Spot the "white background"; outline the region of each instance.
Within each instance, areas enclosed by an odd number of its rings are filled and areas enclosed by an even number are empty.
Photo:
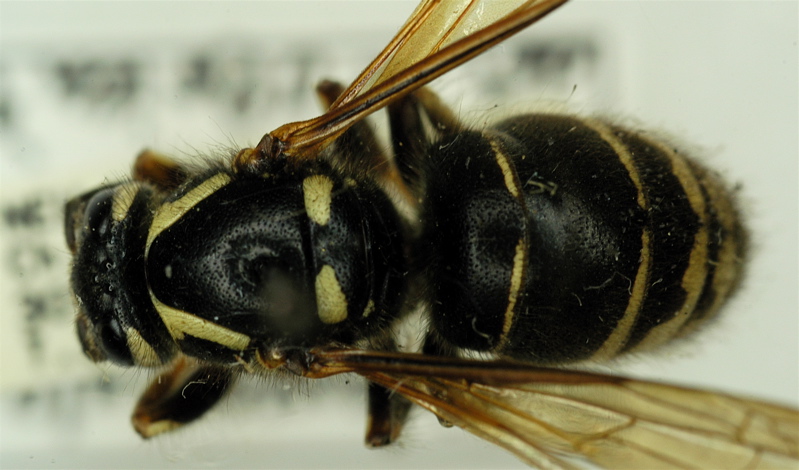
[[[442,430],[432,417],[418,412],[399,447],[371,452],[361,445],[364,411],[361,383],[339,381],[328,393],[318,384],[308,400],[303,388],[260,383],[242,387],[206,419],[179,433],[144,443],[129,428],[128,415],[149,374],[95,366],[83,358],[73,331],[67,287],[68,258],[61,234],[60,203],[74,194],[125,175],[135,153],[146,147],[181,156],[212,151],[222,146],[255,144],[262,134],[287,121],[309,117],[315,112],[311,84],[326,76],[345,81],[363,67],[396,30],[415,5],[405,2],[239,2],[30,3],[0,2],[1,185],[3,262],[0,359],[0,467],[182,468],[186,467],[347,468],[507,468],[521,465],[515,458],[456,429]],[[480,123],[474,109],[510,112],[555,99],[577,112],[596,112],[669,132],[694,145],[705,162],[742,187],[739,200],[753,235],[749,277],[721,320],[699,338],[651,358],[636,358],[615,369],[639,376],[758,397],[797,406],[799,402],[799,308],[797,304],[797,177],[799,171],[796,2],[633,2],[575,1],[498,49],[434,83],[434,87],[468,119]],[[587,37],[598,44],[597,73],[579,72],[572,83],[541,83],[523,74],[512,74],[516,48],[545,38]],[[92,94],[92,86],[69,96],[58,74],[58,63],[113,63],[122,59],[141,65],[141,80],[132,96]],[[186,58],[203,53],[228,60],[218,93],[192,94],[179,84]],[[236,110],[233,83],[246,82],[247,60],[256,60],[259,74],[241,112]],[[26,226],[11,224],[8,211],[41,198],[39,222]],[[310,64],[288,59],[302,55]]]

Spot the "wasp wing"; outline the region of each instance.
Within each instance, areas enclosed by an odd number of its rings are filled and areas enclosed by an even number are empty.
[[[420,87],[520,31],[548,14],[567,0],[424,0],[390,43],[339,97],[325,114],[314,119],[284,125],[269,134],[267,153],[278,151],[290,156],[312,158],[357,121],[385,106],[393,100]]]
[[[379,55],[374,59],[333,104],[332,109],[348,102],[361,93],[411,67],[456,41],[469,36],[473,37],[473,41],[487,40],[489,36],[500,34],[507,26],[493,30],[489,28],[504,18],[514,18],[521,21],[525,15],[543,16],[543,11],[554,8],[549,2],[538,0],[425,0],[419,4],[405,24]],[[486,36],[481,38],[476,34],[482,31]]]
[[[511,361],[477,361],[369,351],[345,351],[327,356],[334,368],[355,372],[408,398],[446,421],[509,450],[530,464],[543,468],[574,468],[565,456],[575,454],[608,468],[674,468],[697,469],[711,468],[740,469],[799,467],[799,411],[757,401],[717,393],[586,372],[535,367]]]

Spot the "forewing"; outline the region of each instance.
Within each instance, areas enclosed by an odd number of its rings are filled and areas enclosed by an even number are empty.
[[[421,3],[400,31],[382,52],[340,96],[323,116],[307,121],[287,124],[271,132],[268,141],[286,155],[311,158],[358,120],[383,107],[393,100],[420,87],[520,31],[563,4],[567,0],[426,0]]]
[[[637,469],[673,468],[696,469],[719,468],[732,469],[799,468],[799,411],[792,409],[723,394],[585,372],[533,367],[510,361],[486,362],[401,354],[350,351],[330,356],[332,365],[342,370],[350,370],[403,395],[447,421],[509,450],[530,464],[543,468],[572,468],[573,462],[563,458],[567,455],[578,455],[604,467]]]
[[[428,0],[420,3],[402,28],[387,46],[359,76],[331,107],[336,107],[352,100],[355,96],[411,67],[456,41],[472,35],[512,15],[521,16],[534,12],[538,13],[547,3],[540,0]]]

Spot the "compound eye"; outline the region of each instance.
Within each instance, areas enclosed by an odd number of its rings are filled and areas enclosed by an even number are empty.
[[[100,325],[98,334],[100,347],[105,354],[107,359],[119,365],[128,366],[134,365],[134,361],[127,340],[127,336],[120,323],[116,318],[112,318],[108,321]]]
[[[87,232],[94,232],[110,214],[114,193],[113,187],[107,187],[83,194],[71,200],[66,204],[64,214],[64,228],[67,245],[74,255]],[[108,223],[104,225],[107,232]]]
[[[92,197],[87,204],[83,222],[81,229],[87,229],[94,237],[104,238],[108,236],[111,220],[110,220],[114,191],[110,188],[99,192]]]

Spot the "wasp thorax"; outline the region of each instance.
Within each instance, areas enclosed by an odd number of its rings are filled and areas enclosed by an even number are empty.
[[[403,290],[404,264],[398,217],[387,198],[375,188],[353,187],[332,170],[316,164],[309,168],[270,168],[269,172],[231,174],[222,172],[198,178],[158,207],[149,230],[145,272],[153,303],[183,353],[208,360],[234,362],[259,345],[283,345],[302,346],[351,341],[383,326],[386,315],[395,313]]]
[[[132,182],[104,187],[78,197],[67,204],[65,228],[69,245],[74,253],[74,262],[71,279],[71,286],[78,305],[77,330],[85,353],[94,361],[108,360],[121,365],[156,365],[170,359],[175,348],[148,299],[144,271],[144,245],[146,233],[140,220],[148,214],[148,201],[152,196],[152,191]]]

